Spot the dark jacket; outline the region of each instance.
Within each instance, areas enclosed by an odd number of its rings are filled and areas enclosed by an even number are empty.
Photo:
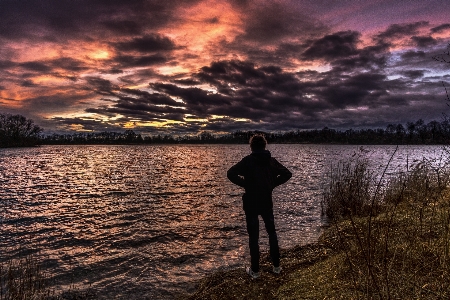
[[[292,173],[274,158],[273,158],[268,150],[254,151],[228,170],[227,175],[228,179],[233,183],[244,188],[245,192],[243,196],[243,207],[246,213],[261,213],[265,211],[273,209],[272,192],[275,187],[288,181],[291,177]]]

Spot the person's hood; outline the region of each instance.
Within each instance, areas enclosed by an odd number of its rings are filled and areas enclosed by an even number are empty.
[[[252,151],[251,155],[259,160],[266,162],[270,161],[271,155],[270,151],[266,150],[254,150],[256,151]]]

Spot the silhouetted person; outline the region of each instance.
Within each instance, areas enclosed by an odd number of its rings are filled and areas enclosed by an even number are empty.
[[[246,190],[242,197],[243,201],[243,208],[245,212],[251,259],[251,267],[246,268],[246,272],[254,279],[259,277],[259,222],[258,215],[262,217],[269,237],[270,253],[273,265],[273,272],[279,274],[281,270],[280,263],[280,257],[277,234],[275,229],[272,196],[272,192],[274,188],[288,181],[293,176],[291,172],[274,158],[269,151],[265,149],[267,142],[263,135],[254,135],[250,140],[250,145],[252,153],[243,158],[240,162],[230,168],[227,173],[228,180]]]

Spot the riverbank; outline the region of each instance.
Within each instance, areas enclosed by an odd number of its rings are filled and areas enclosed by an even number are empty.
[[[413,169],[390,180],[382,191],[367,183],[373,181],[362,161],[339,170],[338,178],[333,178],[328,194],[331,202],[326,205],[333,210],[334,219],[315,244],[296,247],[282,251],[281,264],[284,270],[277,276],[270,272],[271,268],[267,254],[262,259],[262,276],[254,281],[246,274],[243,268],[213,274],[199,281],[195,292],[190,295],[182,295],[180,299],[198,300],[211,299],[450,299],[450,209],[450,178],[445,170],[433,168],[425,163],[417,164]]]
[[[355,238],[351,222],[347,221],[327,230],[317,243],[288,249],[282,249],[281,256],[282,273],[278,276],[272,273],[268,253],[262,257],[261,276],[258,280],[251,279],[242,268],[217,272],[198,281],[195,293],[188,295],[181,295],[179,299],[197,300],[218,299],[387,299],[389,294],[396,295],[395,299],[447,299],[450,295],[450,288],[448,280],[449,266],[448,258],[441,246],[446,243],[448,248],[448,242],[443,241],[446,232],[437,232],[433,229],[423,231],[420,243],[410,243],[407,233],[416,231],[420,221],[409,224],[412,211],[403,210],[394,222],[401,221],[391,228],[391,232],[404,236],[403,240],[393,237],[394,241],[388,241],[388,253],[374,253],[379,257],[373,259],[373,271],[377,273],[374,277],[378,279],[378,288],[373,286],[368,290],[369,284],[372,280],[368,268],[364,268],[365,262],[361,262],[361,251],[354,251],[347,248],[348,240]],[[433,216],[427,215],[428,221],[422,224],[426,227]],[[367,218],[355,222],[367,225]],[[379,264],[378,260],[388,258],[384,263]],[[440,209],[434,217],[445,211]],[[382,222],[383,217],[377,219],[376,223]],[[404,290],[409,291],[401,296]],[[450,197],[446,196],[447,203]]]
[[[333,273],[328,273],[329,269],[328,264],[334,260],[337,253],[330,244],[320,242],[311,245],[299,246],[289,249],[281,249],[281,264],[283,268],[281,274],[276,275],[271,272],[272,267],[267,254],[262,257],[261,268],[261,277],[256,280],[251,279],[245,272],[244,268],[240,268],[227,271],[223,271],[217,272],[199,281],[197,285],[197,289],[192,295],[181,295],[179,299],[199,300],[208,299],[289,299],[289,294],[295,299],[299,299],[298,294],[308,290],[309,299],[315,299],[324,298],[318,295],[326,295],[324,289],[329,283],[329,277]],[[315,279],[319,268],[322,269],[321,276]],[[332,286],[328,286],[328,291],[333,292]]]

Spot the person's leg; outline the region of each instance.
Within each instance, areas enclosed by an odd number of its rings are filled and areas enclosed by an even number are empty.
[[[280,257],[278,241],[275,226],[274,219],[273,210],[269,210],[271,211],[266,212],[261,215],[265,224],[265,227],[269,237],[270,250],[270,254],[272,261],[274,267],[279,267],[280,263]]]
[[[259,272],[259,259],[260,257],[258,239],[259,241],[259,224],[258,215],[256,214],[246,214],[246,218],[247,230],[249,238],[249,244],[251,260],[251,268],[253,272]]]

